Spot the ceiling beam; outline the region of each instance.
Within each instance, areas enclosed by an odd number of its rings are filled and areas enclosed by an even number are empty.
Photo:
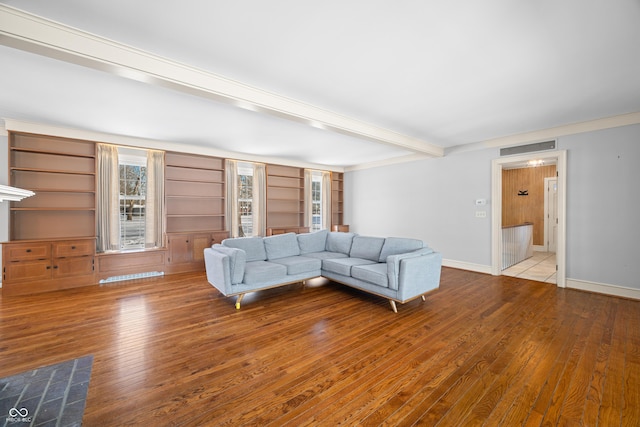
[[[305,103],[235,81],[92,34],[0,4],[0,44],[14,48],[107,72],[119,76],[230,104],[239,107],[288,119],[315,127],[394,146],[435,157],[444,156],[444,149],[439,146]]]

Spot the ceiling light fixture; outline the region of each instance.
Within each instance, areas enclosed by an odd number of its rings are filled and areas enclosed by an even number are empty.
[[[530,167],[536,167],[541,166],[544,164],[544,160],[540,160],[529,160],[526,164]]]

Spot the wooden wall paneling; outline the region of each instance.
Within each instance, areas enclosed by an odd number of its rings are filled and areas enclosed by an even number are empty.
[[[502,170],[502,222],[504,227],[529,222],[533,223],[533,245],[544,245],[544,199],[545,195],[544,178],[556,176],[556,165]],[[529,195],[517,195],[522,191],[526,191]]]

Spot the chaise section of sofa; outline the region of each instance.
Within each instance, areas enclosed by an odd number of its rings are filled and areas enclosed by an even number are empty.
[[[387,238],[360,236],[354,233],[321,231],[301,234],[288,233],[277,236],[228,239],[205,250],[205,258],[208,281],[226,296],[238,296],[235,307],[240,309],[240,302],[246,293],[297,282],[320,276],[388,299],[394,312],[398,312],[396,302],[404,303],[420,297],[425,301],[425,294],[439,287],[442,256],[417,239],[391,237]]]

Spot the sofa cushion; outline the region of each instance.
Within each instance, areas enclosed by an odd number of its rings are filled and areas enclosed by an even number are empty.
[[[298,233],[297,238],[300,250],[300,254],[303,255],[308,253],[312,253],[325,251],[328,232],[328,230],[324,229],[316,232],[299,234]]]
[[[379,260],[381,250],[385,241],[384,238],[360,236],[354,236],[349,256],[351,257],[366,259],[376,262]]]
[[[243,283],[247,285],[260,284],[271,281],[278,280],[285,281],[287,270],[286,266],[283,265],[265,261],[255,261],[246,263]]]
[[[351,270],[351,277],[358,279],[384,287],[388,287],[388,280],[387,267],[386,263],[375,263],[377,264],[353,266]]]
[[[300,255],[300,251],[295,233],[287,233],[263,238],[266,252],[267,260],[271,260]]]
[[[351,248],[353,238],[355,235],[355,233],[349,232],[330,232],[327,237],[326,247],[326,251],[333,252],[337,252],[349,255]]]
[[[318,252],[308,253],[303,256],[307,257],[311,257],[316,258],[321,260],[328,259],[342,258],[346,258],[349,256],[345,254],[338,252],[332,252],[324,251],[322,252]]]
[[[230,276],[231,284],[237,284],[243,281],[244,272],[246,264],[246,252],[242,250],[235,248],[230,247],[226,247],[220,244],[216,244],[211,247],[217,251],[229,256]]]
[[[346,276],[351,276],[351,266],[357,265],[374,264],[374,261],[358,258],[340,258],[338,259],[325,259],[322,263],[322,268],[327,271],[339,274]]]
[[[301,256],[295,256],[291,257],[280,258],[269,262],[271,262],[284,265],[287,269],[287,274],[292,275],[307,273],[310,273],[315,271],[319,272],[321,268],[322,261],[320,259]]]
[[[267,259],[264,245],[262,237],[243,237],[241,238],[232,238],[223,240],[222,245],[228,247],[232,247],[244,250],[246,253],[246,262],[257,261],[263,261]]]
[[[393,255],[401,254],[414,251],[422,248],[425,246],[423,241],[417,239],[405,238],[389,237],[386,238],[378,259],[379,262],[386,262],[388,256]]]

